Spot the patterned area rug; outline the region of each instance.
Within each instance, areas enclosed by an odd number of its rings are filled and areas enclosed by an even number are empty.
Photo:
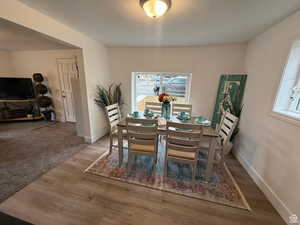
[[[249,210],[251,210],[245,198],[226,165],[221,165],[215,166],[213,175],[211,179],[208,183],[204,181],[203,177],[206,165],[202,161],[198,163],[197,168],[196,184],[193,190],[192,188],[191,181],[191,169],[189,164],[169,161],[168,166],[168,174],[167,178],[163,178],[164,154],[164,150],[161,146],[159,150],[158,162],[155,168],[151,171],[153,158],[148,156],[137,156],[130,170],[127,169],[127,150],[124,148],[124,158],[122,166],[118,168],[118,153],[115,149],[111,155],[107,155],[108,151],[100,157],[88,167],[85,171],[86,172],[112,179],[133,184],[141,185],[147,187],[159,190],[166,191],[190,197],[204,200],[228,206]],[[200,158],[206,158],[207,154],[201,154]]]

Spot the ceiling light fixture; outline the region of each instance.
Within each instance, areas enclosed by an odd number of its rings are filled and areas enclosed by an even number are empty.
[[[144,10],[147,15],[152,18],[157,18],[163,15],[168,11],[171,6],[171,0],[140,0],[140,5]]]

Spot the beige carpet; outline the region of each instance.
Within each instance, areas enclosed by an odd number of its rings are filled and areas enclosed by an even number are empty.
[[[1,123],[0,124],[0,202],[1,202],[45,173],[84,148],[88,144],[85,144],[83,138],[76,136],[75,124],[67,123],[52,123],[44,121],[37,121],[35,122]]]

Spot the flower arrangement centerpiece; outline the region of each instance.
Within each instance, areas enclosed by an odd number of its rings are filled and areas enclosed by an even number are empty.
[[[162,102],[162,107],[161,116],[165,118],[166,119],[170,119],[171,110],[171,106],[170,104],[171,102],[176,100],[177,99],[173,96],[171,96],[165,93],[161,93],[163,94],[160,94],[158,98],[159,102]]]
[[[169,103],[176,100],[176,98],[167,94],[163,93],[159,95],[159,102],[165,103]]]

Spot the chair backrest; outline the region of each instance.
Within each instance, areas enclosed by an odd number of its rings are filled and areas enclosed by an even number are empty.
[[[196,154],[195,159],[197,159],[199,150],[200,143],[202,140],[203,130],[203,126],[191,124],[184,124],[171,122],[167,122],[167,141],[166,139],[167,145],[167,151],[170,149],[178,151],[189,152],[195,152]]]
[[[115,130],[113,129],[116,129],[116,125],[120,122],[121,118],[121,115],[118,103],[116,103],[111,105],[110,105],[106,107],[105,108],[106,113],[108,121],[109,121],[110,129],[111,132]]]
[[[145,102],[145,109],[148,109],[155,113],[161,113],[162,103],[158,102]]]
[[[173,103],[172,106],[172,114],[175,115],[181,112],[186,112],[190,114],[191,116],[192,112],[192,105],[190,104],[185,104]]]
[[[128,148],[130,149],[132,144],[143,145],[154,145],[156,150],[157,150],[158,140],[158,120],[156,119],[143,119],[131,118],[127,117],[126,119],[126,123],[128,140]]]
[[[221,122],[220,120],[220,125],[218,129],[218,134],[221,141],[220,142],[221,145],[224,146],[229,142],[232,135],[235,129],[238,122],[238,117],[234,116],[234,115],[228,112],[225,112],[222,117]]]

